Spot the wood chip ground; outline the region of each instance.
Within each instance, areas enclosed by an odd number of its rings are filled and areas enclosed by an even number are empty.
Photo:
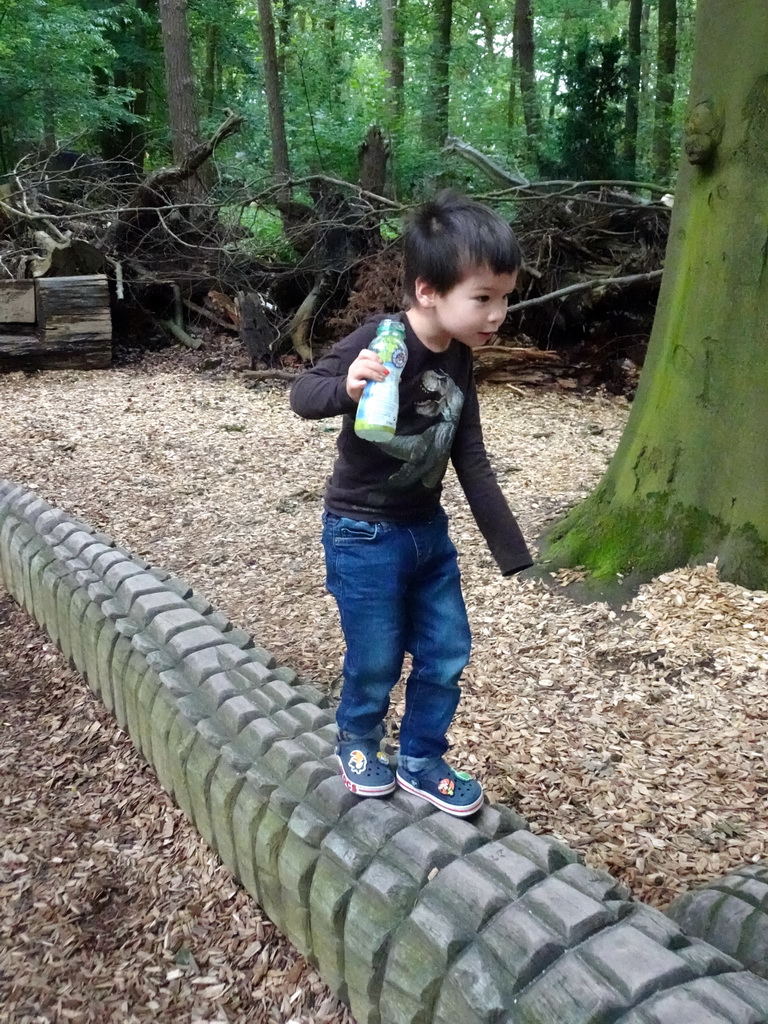
[[[480,776],[490,796],[518,808],[536,831],[555,835],[627,883],[637,897],[663,908],[678,892],[767,854],[768,595],[722,582],[715,566],[676,570],[651,581],[624,610],[573,601],[566,586],[578,573],[563,573],[550,582],[502,578],[485,547],[454,478],[449,477],[444,494],[461,560],[475,647],[454,729],[452,759]],[[275,931],[171,805],[122,733],[29,619],[0,594],[0,711],[2,715],[0,842],[0,999],[14,1024],[77,1022],[351,1022],[315,973]],[[0,376],[3,427],[0,474],[28,486],[140,555],[182,577],[284,662],[330,693],[338,694],[343,647],[334,603],[325,591],[319,528],[324,480],[333,459],[337,423],[300,421],[289,411],[285,384],[265,383],[249,390],[225,362],[211,371],[200,354],[172,350],[116,370]],[[613,395],[486,385],[480,391],[486,438],[501,483],[528,537],[594,487],[617,443],[630,406]],[[397,689],[393,720],[402,709]]]

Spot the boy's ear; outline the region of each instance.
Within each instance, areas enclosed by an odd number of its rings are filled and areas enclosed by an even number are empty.
[[[424,309],[433,308],[435,300],[438,293],[435,287],[427,282],[424,278],[419,277],[415,279],[414,288],[414,295],[417,305]]]

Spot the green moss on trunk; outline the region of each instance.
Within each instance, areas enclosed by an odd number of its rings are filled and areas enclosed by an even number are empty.
[[[642,582],[674,567],[708,563],[717,557],[722,577],[754,589],[768,589],[768,546],[751,523],[736,529],[699,508],[684,505],[669,494],[652,494],[630,505],[622,505],[610,500],[605,487],[601,487],[542,537],[541,559],[549,568],[582,565],[597,583],[611,583],[621,577],[631,577],[634,582]]]

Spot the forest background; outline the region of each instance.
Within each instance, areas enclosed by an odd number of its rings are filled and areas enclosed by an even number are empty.
[[[399,204],[409,204],[447,184],[478,193],[488,190],[488,173],[465,161],[450,158],[443,149],[447,137],[458,137],[523,181],[559,178],[649,181],[671,190],[690,71],[695,0],[483,0],[471,8],[450,0],[317,0],[263,0],[235,5],[218,0],[127,0],[107,3],[100,0],[0,0],[0,170],[8,174],[25,154],[66,149],[95,154],[106,160],[129,160],[143,173],[180,160],[233,110],[245,119],[239,131],[217,147],[215,173],[205,184],[224,204],[259,195],[267,183],[319,174],[356,183],[361,176],[361,147],[372,124],[379,127],[388,158],[380,191]],[[265,201],[249,208],[245,220],[260,251],[292,257],[276,207]]]

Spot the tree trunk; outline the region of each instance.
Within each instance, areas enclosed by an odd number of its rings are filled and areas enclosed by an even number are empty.
[[[531,0],[516,0],[514,16],[514,45],[520,77],[520,88],[529,152],[534,156],[538,152],[540,119],[535,77],[533,24]]]
[[[517,150],[516,128],[517,124],[517,81],[519,76],[517,58],[513,49],[513,54],[510,60],[509,81],[509,87],[507,99],[507,154],[511,157]]]
[[[361,188],[366,191],[383,196],[385,189],[387,165],[389,154],[389,147],[380,128],[376,125],[372,125],[367,132],[365,140],[358,149],[358,181]]]
[[[148,107],[149,86],[147,69],[141,65],[128,70],[116,69],[114,73],[114,84],[119,87],[131,88],[135,93],[134,99],[127,102],[126,109],[140,121],[122,121],[105,126],[99,133],[99,147],[102,158],[106,161],[124,161],[135,166],[137,173],[142,172],[147,139],[144,119],[149,112]]]
[[[677,0],[659,0],[658,23],[658,48],[656,94],[654,121],[654,161],[658,179],[664,181],[669,179],[671,168],[671,147],[673,106],[675,91],[675,76],[677,45]]]
[[[764,497],[768,474],[768,363],[764,351],[768,334],[768,243],[765,219],[755,213],[768,208],[768,82],[765,59],[768,50],[768,22],[760,5],[747,0],[700,0],[696,20],[694,71],[685,143],[659,304],[647,357],[631,415],[617,451],[596,491],[550,532],[543,555],[555,565],[584,565],[595,579],[615,582],[619,573],[642,580],[674,567],[718,559],[723,577],[751,588],[768,588],[768,505]]]
[[[325,30],[328,42],[327,47],[327,63],[329,75],[329,92],[328,101],[330,110],[338,109],[342,101],[342,82],[344,78],[344,73],[341,62],[341,56],[338,45],[337,36],[337,15],[336,6],[337,0],[329,0],[329,11],[324,21]]]
[[[217,92],[217,87],[219,63],[219,27],[214,24],[208,24],[205,30],[206,60],[204,86],[204,102],[206,114],[209,118],[213,115]]]
[[[50,85],[46,85],[43,90],[42,110],[43,120],[42,150],[47,154],[55,152],[58,148],[56,118],[57,109],[56,104],[56,92]]]
[[[106,161],[131,158],[123,155],[136,150],[132,139],[133,131],[136,126],[125,121],[117,121],[105,125],[98,133],[100,155]],[[132,85],[126,68],[117,66],[113,72],[113,80],[115,87],[123,89],[128,88]],[[100,69],[94,69],[95,86],[97,94],[103,94],[108,87],[109,79]],[[134,103],[126,103],[126,109],[130,110]]]
[[[402,117],[404,109],[404,34],[398,0],[381,0],[382,36],[382,63],[384,68],[388,119],[390,125],[398,123]]]
[[[425,105],[423,124],[423,135],[426,142],[434,146],[442,145],[448,134],[449,120],[449,79],[451,48],[452,0],[434,0],[433,11],[434,22],[433,29],[430,82],[431,86]]]
[[[278,41],[277,54],[278,72],[282,87],[284,83],[287,56],[290,45],[290,29],[292,14],[292,0],[283,0],[278,12]]]
[[[284,113],[277,60],[274,25],[271,0],[258,0],[259,19],[264,65],[265,89],[269,115],[273,168],[273,173],[278,181],[285,181],[289,177],[290,169],[286,136]]]
[[[641,40],[642,0],[630,0],[627,54],[627,95],[625,113],[624,157],[627,177],[635,178],[637,165],[637,143],[641,78]]]
[[[649,0],[642,0],[641,31],[640,92],[640,105],[638,121],[638,162],[643,161],[649,168],[653,166],[652,151],[652,132],[654,89],[653,72],[656,58],[653,54],[651,23],[651,10]]]
[[[174,163],[180,164],[184,158],[201,140],[196,101],[195,78],[191,55],[186,0],[159,0],[159,5],[164,51],[169,115]]]

